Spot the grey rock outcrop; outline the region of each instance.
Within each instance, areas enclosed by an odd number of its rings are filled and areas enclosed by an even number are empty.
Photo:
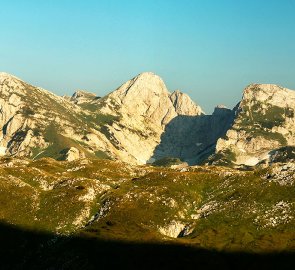
[[[72,147],[69,148],[69,149],[65,151],[65,154],[64,159],[67,161],[73,161],[78,159],[82,159],[85,158],[85,154],[77,149],[78,148]]]

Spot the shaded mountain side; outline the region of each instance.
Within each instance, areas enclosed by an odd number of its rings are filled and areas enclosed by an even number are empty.
[[[173,119],[166,125],[165,130],[161,136],[161,141],[154,151],[153,159],[157,160],[169,157],[172,158],[177,158],[191,165],[202,163],[207,157],[215,152],[215,147],[218,139],[224,136],[229,128],[230,128],[234,119],[234,111],[228,109],[223,107],[217,107],[212,115],[188,116],[178,116]]]
[[[0,235],[1,269],[77,269],[81,270],[92,269],[111,269],[115,268],[124,269],[214,269],[243,269],[248,270],[257,269],[291,269],[295,267],[294,258],[295,254],[291,252],[273,253],[225,252],[171,243],[147,242],[132,242],[100,239],[96,237],[88,237],[80,235],[74,235],[69,237],[27,230],[0,222]]]
[[[188,167],[186,170],[148,166],[131,166],[124,163],[105,160],[78,160],[70,162],[62,162],[51,159],[43,159],[36,161],[7,158],[0,162],[0,221],[36,231],[46,231],[60,236],[75,235],[111,241],[178,244],[213,250],[253,252],[284,252],[294,250],[295,246],[294,217],[294,184],[295,166],[283,164],[253,171],[241,171],[223,167],[207,166]]]

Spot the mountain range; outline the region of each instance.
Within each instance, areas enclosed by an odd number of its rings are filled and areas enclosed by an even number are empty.
[[[294,129],[295,92],[276,85],[264,84],[252,84],[245,88],[241,102],[232,110],[221,105],[217,106],[212,115],[206,115],[199,105],[195,104],[188,95],[178,91],[170,92],[161,78],[153,73],[145,72],[124,83],[114,91],[103,97],[84,91],[77,91],[70,97],[56,95],[42,88],[33,86],[14,76],[0,72],[0,156],[27,157],[34,160],[46,157],[69,161],[85,157],[118,160],[137,165],[157,162],[169,159],[185,162],[191,165],[201,164],[224,165],[233,167],[250,166],[272,162],[278,154],[285,151],[285,147],[292,147],[295,143]]]
[[[295,92],[275,85],[265,84],[252,84],[245,88],[241,101],[232,110],[220,105],[216,107],[212,115],[208,115],[185,94],[179,91],[169,92],[162,79],[153,73],[143,73],[128,81],[103,98],[80,89],[71,96],[58,96],[42,88],[33,86],[7,73],[0,73],[0,269],[11,269],[191,269],[197,267],[204,269],[294,269],[295,227],[295,142],[294,129]]]

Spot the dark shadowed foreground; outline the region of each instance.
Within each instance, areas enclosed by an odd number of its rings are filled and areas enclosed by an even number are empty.
[[[64,237],[57,237],[51,234],[41,233],[23,230],[20,228],[6,225],[2,223],[0,227],[1,257],[1,269],[126,269],[233,269],[294,269],[295,263],[295,258],[294,253],[282,253],[262,254],[240,253],[228,253],[170,244],[146,243],[106,241],[95,238]]]

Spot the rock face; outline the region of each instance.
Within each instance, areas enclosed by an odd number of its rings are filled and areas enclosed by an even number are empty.
[[[82,112],[81,108],[68,101],[41,88],[32,86],[13,76],[5,73],[1,73],[0,78],[0,147],[2,155],[17,156],[24,156],[34,158],[48,156],[53,157],[58,159],[62,157],[63,150],[80,144],[79,140],[86,128],[84,124],[85,113]],[[87,148],[85,146],[85,152],[89,152]]]
[[[117,154],[121,159],[126,161],[131,162],[135,159],[136,163],[143,164],[154,159],[154,153],[155,149],[161,142],[161,137],[167,125],[174,119],[180,116],[198,116],[203,114],[201,108],[192,102],[192,101],[187,95],[177,92],[170,94],[161,78],[153,73],[143,73],[124,84],[116,90],[105,97],[99,103],[104,105],[101,110],[103,113],[113,115],[118,118],[113,124],[106,127],[105,130],[111,141],[116,142]]]
[[[184,115],[191,116],[204,114],[204,113],[200,107],[195,105],[195,104],[190,98],[188,95],[183,93],[178,90],[177,90],[171,94],[170,98],[172,102],[176,112],[179,115]]]
[[[24,156],[28,155],[31,147],[41,147],[46,145],[44,140],[36,134],[36,136],[33,135],[33,129],[36,128],[36,122],[32,121],[31,115],[32,117],[33,111],[25,105],[24,98],[31,89],[25,87],[25,83],[15,77],[5,73],[0,73],[0,93],[1,97],[0,102],[0,140],[1,154]],[[33,96],[35,93],[29,93]]]
[[[166,236],[173,238],[177,238],[185,228],[185,224],[180,223],[182,222],[178,222],[174,220],[171,223],[164,227],[160,227],[159,230],[160,233]]]
[[[72,147],[67,150],[66,149],[65,156],[65,160],[68,161],[73,161],[78,159],[82,159],[85,158],[85,154],[77,149],[78,148]]]
[[[295,144],[295,120],[294,116],[295,106],[295,92],[291,90],[275,85],[265,84],[253,84],[246,88],[242,100],[235,111],[236,116],[233,125],[227,132],[225,137],[218,140],[216,148],[218,159],[223,158],[229,163],[242,164],[250,166],[255,165],[263,160],[269,159],[272,151],[281,147],[289,145],[291,146]]]

